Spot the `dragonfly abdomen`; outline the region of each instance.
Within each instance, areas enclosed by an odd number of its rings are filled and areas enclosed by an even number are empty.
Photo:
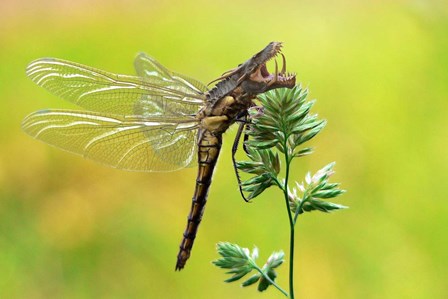
[[[195,191],[193,196],[191,209],[187,220],[187,226],[184,232],[177,259],[176,270],[181,270],[185,265],[190,255],[200,222],[201,222],[203,213],[207,199],[208,192],[211,182],[214,169],[218,158],[222,143],[222,134],[214,134],[207,130],[203,130],[198,133],[200,137],[198,147],[198,175],[197,175]]]

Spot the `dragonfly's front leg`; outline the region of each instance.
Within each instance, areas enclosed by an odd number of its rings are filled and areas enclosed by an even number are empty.
[[[236,165],[236,161],[235,157],[243,131],[248,130],[251,122],[248,118],[248,113],[249,112],[245,111],[239,115],[236,120],[239,124],[238,130],[232,147],[232,160],[236,175],[240,192],[241,195],[246,202],[250,202],[245,196],[243,192],[241,184],[241,180],[238,169]],[[253,117],[257,117],[263,113],[263,106],[253,106],[249,109],[255,109],[256,113],[251,115]],[[243,139],[243,149],[247,155],[248,153],[247,142],[250,136],[245,132]]]
[[[235,156],[238,149],[239,144],[241,137],[242,134],[247,124],[247,113],[245,113],[244,116],[240,116],[236,121],[240,123],[239,124],[238,130],[232,147],[232,160],[237,180],[240,193],[244,200],[247,202],[249,201],[245,196],[243,192],[241,184],[241,180],[237,166]],[[248,136],[245,132],[244,137],[244,142],[248,140]],[[243,142],[243,148],[246,153],[247,153],[247,149],[245,144]]]

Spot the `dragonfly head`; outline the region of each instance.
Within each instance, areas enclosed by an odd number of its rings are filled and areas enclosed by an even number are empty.
[[[272,89],[283,87],[291,88],[295,85],[296,75],[292,73],[286,73],[286,57],[281,53],[282,43],[280,42],[271,42],[261,51],[254,55],[248,60],[236,68],[225,73],[219,78],[217,80],[229,79],[234,82],[236,81],[236,87],[240,86],[243,92],[246,93],[255,95],[266,91]],[[269,72],[266,65],[274,57],[275,69],[273,73]],[[279,54],[282,59],[282,67],[279,72],[277,61],[275,59]]]

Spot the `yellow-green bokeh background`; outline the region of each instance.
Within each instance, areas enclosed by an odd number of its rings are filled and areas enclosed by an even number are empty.
[[[294,176],[300,180],[307,169],[314,171],[331,161],[337,161],[335,180],[349,191],[337,201],[350,206],[349,210],[327,215],[316,213],[305,215],[298,223],[296,273],[296,298],[448,298],[447,188],[448,70],[448,6],[445,1],[264,1],[162,1],[158,0],[60,1],[3,0],[0,7],[0,298],[283,298],[273,289],[259,295],[254,288],[241,288],[236,284],[223,284],[224,274],[209,262],[217,257],[214,250],[215,242],[227,240],[248,247],[259,246],[263,260],[273,250],[288,249],[288,225],[283,201],[273,189],[247,205],[239,198],[229,153],[235,129],[225,134],[225,143],[193,254],[185,270],[179,273],[174,272],[175,257],[190,205],[196,171],[192,169],[171,173],[128,173],[102,166],[35,141],[20,130],[21,119],[30,112],[43,108],[74,108],[35,85],[25,76],[24,69],[35,58],[50,56],[68,59],[115,72],[133,74],[132,61],[137,51],[146,51],[170,68],[207,82],[246,59],[273,40],[284,41],[289,70],[297,72],[299,81],[310,88],[312,98],[319,99],[313,110],[328,121],[327,128],[312,142],[316,149],[315,154],[294,164]],[[287,266],[279,270],[279,284],[287,286]]]

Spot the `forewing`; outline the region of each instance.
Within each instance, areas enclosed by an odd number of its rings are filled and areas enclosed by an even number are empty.
[[[62,110],[42,110],[34,113],[26,117],[22,124],[23,130],[33,137],[49,144],[74,153],[82,155],[87,158],[120,169],[135,171],[172,171],[194,165],[195,160],[197,131],[198,122],[191,117],[177,118],[155,117],[151,118],[137,117],[125,117],[109,114],[101,114],[93,112]]]
[[[152,57],[149,56],[144,53],[140,53],[136,58],[134,62],[134,65],[138,76],[143,77],[147,79],[151,82],[157,82],[161,85],[174,89],[196,93],[204,93],[208,91],[208,88],[198,80],[190,78],[186,76],[169,70],[162,65],[156,60]]]
[[[27,75],[37,84],[45,88],[52,93],[60,97],[88,110],[118,115],[136,115],[155,116],[194,115],[204,103],[205,95],[196,88],[187,88],[185,84],[175,83],[171,85],[166,85],[161,78],[154,79],[135,76],[119,75],[97,69],[73,62],[52,58],[43,58],[30,63],[27,68]]]
[[[134,64],[137,74],[140,77],[154,85],[163,87],[172,90],[188,94],[199,94],[203,95],[208,90],[206,86],[197,80],[189,78],[183,75],[170,71],[153,58],[141,52],[135,59]],[[151,95],[143,95],[136,107],[136,113],[144,115],[189,115],[197,112],[196,108],[183,102],[176,102],[170,101],[170,98]]]

